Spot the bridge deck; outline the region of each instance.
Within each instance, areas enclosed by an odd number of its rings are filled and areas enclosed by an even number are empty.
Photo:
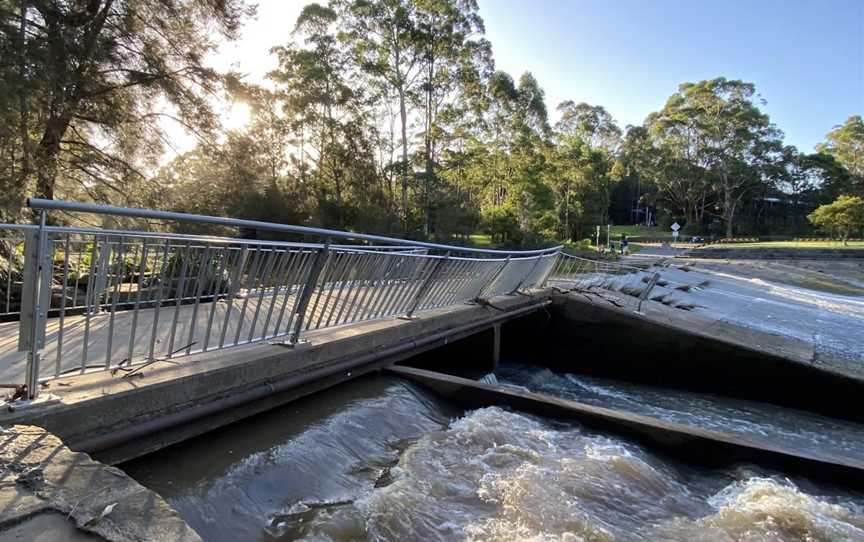
[[[309,343],[291,349],[260,342],[172,359],[143,367],[133,376],[96,369],[83,375],[75,373],[50,381],[35,403],[0,411],[0,425],[23,423],[43,427],[62,438],[72,449],[94,452],[118,446],[117,438],[129,445],[111,456],[109,461],[122,461],[241,419],[245,417],[447,343],[486,331],[498,323],[543,309],[549,302],[550,290],[539,290],[523,296],[502,296],[491,299],[492,306],[461,304],[425,311],[415,320],[386,318],[309,331]],[[478,351],[466,360],[466,364],[493,355],[492,333],[477,336]],[[155,434],[155,442],[143,442]]]
[[[119,365],[139,364],[154,358],[165,359],[263,340],[286,338],[291,329],[290,320],[298,302],[297,288],[278,292],[266,290],[262,293],[208,302],[179,304],[175,302],[133,310],[106,311],[65,315],[62,324],[55,310],[47,321],[45,347],[42,351],[40,379],[115,367]],[[414,299],[410,296],[397,297],[399,291],[409,292],[418,286],[416,281],[401,281],[391,287],[333,287],[318,291],[311,297],[304,319],[303,331],[312,330],[404,314]],[[26,354],[18,351],[19,322],[0,323],[0,383],[23,383],[26,366]],[[459,288],[454,279],[442,281],[441,291]],[[420,308],[431,304],[426,300]]]

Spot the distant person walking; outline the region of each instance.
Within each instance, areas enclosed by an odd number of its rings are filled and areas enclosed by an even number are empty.
[[[620,243],[621,245],[621,254],[626,256],[629,252],[629,242],[626,235],[622,234]]]

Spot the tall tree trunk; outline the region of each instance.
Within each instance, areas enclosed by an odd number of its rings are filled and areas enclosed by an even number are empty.
[[[394,49],[394,60],[396,76],[396,83],[399,102],[399,109],[401,128],[402,148],[401,189],[401,215],[403,223],[403,229],[407,234],[408,224],[408,186],[409,182],[408,151],[407,128],[407,111],[405,85],[405,81],[401,69],[401,64],[402,60],[398,37],[394,35],[393,39]]]
[[[29,112],[27,96],[28,91],[26,83],[27,79],[26,67],[27,63],[26,47],[27,15],[28,0],[21,0],[20,8],[21,12],[19,31],[19,90],[19,106],[20,122],[19,127],[22,155],[19,182],[19,189],[25,192],[30,173],[30,159]]]
[[[405,94],[404,89],[399,87],[399,101],[401,126],[402,148],[401,188],[401,214],[403,222],[403,227],[407,232],[408,224],[408,187],[409,181],[408,152],[407,129],[407,115]]]
[[[33,158],[37,179],[36,196],[53,200],[58,164],[58,157],[62,139],[71,123],[75,111],[80,107],[82,87],[88,76],[89,70],[93,68],[93,56],[96,50],[98,38],[110,13],[114,0],[105,0],[104,4],[94,14],[81,41],[82,45],[79,51],[71,61],[62,30],[61,16],[52,7],[36,4],[45,21],[49,36],[48,45],[48,58],[53,77],[50,106],[46,126]],[[99,2],[91,2],[91,6],[99,7]]]
[[[433,99],[432,80],[434,76],[434,61],[430,59],[429,68],[427,75],[426,96],[425,135],[424,147],[425,159],[425,171],[424,178],[425,182],[424,197],[424,233],[428,236],[430,232],[431,198],[431,189],[433,177],[432,134],[433,112]]]
[[[37,182],[35,193],[38,198],[53,199],[58,166],[58,157],[62,139],[71,121],[71,113],[50,117],[47,123],[41,139],[34,154],[34,161]]]
[[[733,224],[734,208],[735,206],[732,197],[732,191],[727,177],[724,173],[723,177],[724,195],[724,217],[726,224],[726,237],[730,239],[733,235]]]

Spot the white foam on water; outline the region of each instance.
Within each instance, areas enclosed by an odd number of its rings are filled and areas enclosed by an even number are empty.
[[[744,540],[756,542],[783,541],[789,540],[815,542],[859,541],[864,539],[864,518],[859,507],[851,503],[844,505],[829,503],[802,492],[791,483],[763,478],[753,478],[730,484],[708,501],[717,510],[714,514],[693,520],[676,519],[656,529],[669,541],[731,541]]]
[[[831,503],[773,479],[748,477],[727,483],[721,480],[728,476],[683,474],[676,466],[660,460],[637,445],[489,406],[469,413],[443,430],[427,434],[406,450],[394,472],[394,483],[371,491],[356,500],[335,524],[355,526],[353,532],[334,530],[334,516],[325,514],[314,519],[307,535],[308,540],[540,541],[769,540],[773,541],[864,540],[864,517],[854,504]]]

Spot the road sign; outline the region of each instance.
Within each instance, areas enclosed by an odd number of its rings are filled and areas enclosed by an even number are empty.
[[[676,222],[671,225],[671,227],[672,231],[676,233],[681,229],[681,226]]]

